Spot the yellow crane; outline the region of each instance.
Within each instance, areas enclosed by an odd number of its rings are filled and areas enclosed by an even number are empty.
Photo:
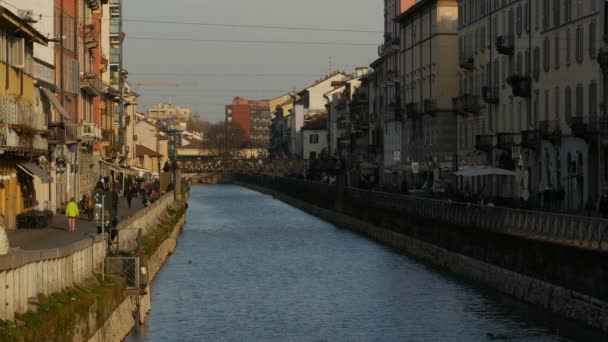
[[[198,83],[194,82],[134,82],[130,84],[135,88],[152,87],[189,87],[198,86]]]

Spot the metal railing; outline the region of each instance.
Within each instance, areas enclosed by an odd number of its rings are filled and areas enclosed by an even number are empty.
[[[505,234],[510,234],[545,240],[592,249],[608,250],[608,219],[524,210],[500,207],[483,206],[465,203],[351,188],[346,188],[341,196],[343,201],[354,205],[385,210],[394,210],[412,217],[418,217],[450,224],[482,229]],[[338,193],[336,186],[323,183],[278,177],[262,176],[245,176],[244,180],[327,208],[334,209]]]

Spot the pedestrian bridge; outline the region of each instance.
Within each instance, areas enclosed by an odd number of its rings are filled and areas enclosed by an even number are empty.
[[[241,174],[261,174],[270,173],[293,174],[300,174],[305,172],[305,161],[297,159],[281,159],[259,158],[246,158],[230,156],[212,156],[190,157],[180,156],[176,161],[176,166],[183,173],[218,173]]]

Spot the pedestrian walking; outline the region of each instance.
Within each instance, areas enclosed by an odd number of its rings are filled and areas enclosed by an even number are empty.
[[[113,203],[112,203],[115,214],[118,215],[118,209],[119,195],[118,190],[116,187],[113,191],[112,189],[112,199]]]
[[[68,204],[67,203],[65,215],[67,216],[68,220],[68,227],[70,232],[74,232],[76,227],[76,219],[79,215],[79,209],[74,197],[73,196]]]
[[[127,189],[126,193],[126,197],[129,210],[130,208],[131,210],[131,205],[133,196],[133,192],[132,189]]]
[[[94,220],[94,215],[95,201],[92,193],[89,192],[87,195],[86,208],[86,210],[89,220],[92,221]]]

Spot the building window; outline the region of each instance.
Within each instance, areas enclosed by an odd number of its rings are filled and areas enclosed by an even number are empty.
[[[550,11],[549,0],[542,0],[543,4],[542,19],[542,28],[543,30],[547,30],[549,27],[549,15]]]
[[[560,25],[560,19],[561,12],[560,14],[561,7],[560,0],[554,0],[553,8],[554,10],[554,27],[556,27]]]
[[[572,19],[572,3],[571,3],[573,0],[564,0],[564,21],[567,23],[571,21]],[[574,0],[576,1],[578,1],[579,0]]]
[[[537,82],[539,81],[540,71],[540,49],[537,45],[534,50],[533,63],[533,74],[534,78]]]
[[[583,100],[584,93],[584,89],[582,85],[583,84],[578,84],[576,90],[576,97],[575,102],[576,100],[576,115],[577,117],[581,117],[583,116],[584,106],[584,98]]]
[[[523,71],[522,65],[523,61],[522,54],[521,52],[518,52],[517,55],[516,69],[516,73],[519,75],[522,75],[522,71]]]
[[[544,116],[545,120],[549,120],[550,114],[549,105],[550,107],[550,99],[549,90],[545,90],[544,95],[544,102],[545,106],[544,111]]]
[[[530,17],[529,4],[527,1],[524,5],[524,13],[523,17],[525,30],[527,33],[530,33]]]
[[[568,120],[573,117],[572,116],[572,94],[571,87],[567,86],[565,90],[565,104],[564,111],[566,118],[566,120]]]
[[[550,41],[548,37],[545,37],[544,41],[543,52],[543,68],[545,72],[549,72],[550,68]]]
[[[555,87],[554,92],[554,106],[555,104],[554,115],[555,119],[558,120],[560,119],[560,91],[559,87]]]
[[[521,36],[523,30],[522,27],[522,9],[521,4],[517,6],[516,15],[516,31],[518,36]]]
[[[565,39],[566,41],[566,51],[565,62],[567,66],[570,66],[571,62],[571,34],[570,29],[566,29],[565,33],[566,37]]]
[[[535,16],[535,30],[537,31],[539,30],[539,26],[540,18],[539,20],[540,10],[540,0],[537,0],[533,1],[535,4],[535,12],[534,10]]]
[[[576,59],[579,64],[583,62],[583,43],[584,35],[582,26],[579,25],[577,28],[576,35]]]
[[[310,137],[310,144],[318,144],[319,142],[319,135],[317,134],[311,134]]]
[[[555,69],[559,69],[560,63],[560,40],[559,33],[556,33],[555,38],[555,44],[554,48],[555,52],[554,54],[555,64]]]
[[[589,115],[594,117],[597,116],[598,102],[597,104],[598,94],[598,89],[596,81],[591,81],[590,85],[589,86]]]
[[[597,22],[593,21],[589,24],[589,51],[590,57],[593,61],[595,59],[597,54],[596,43],[596,23]]]

